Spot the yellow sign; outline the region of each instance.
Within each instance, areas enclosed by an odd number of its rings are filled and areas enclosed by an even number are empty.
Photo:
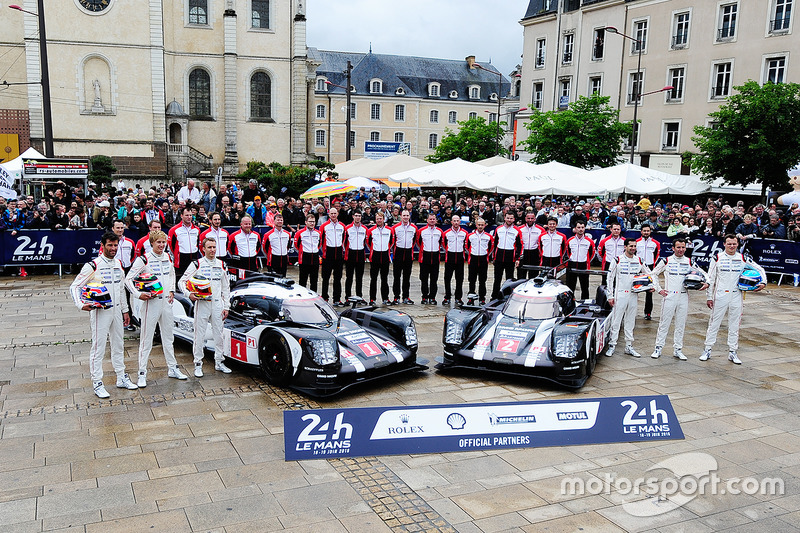
[[[19,139],[18,134],[0,134],[0,163],[6,163],[20,156]]]

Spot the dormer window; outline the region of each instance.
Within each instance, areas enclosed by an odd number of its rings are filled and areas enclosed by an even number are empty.
[[[398,87],[395,92],[396,95],[405,95],[405,91],[403,87]]]
[[[382,89],[382,81],[379,79],[374,79],[370,81],[370,93],[373,94],[379,94],[383,92]]]
[[[497,97],[497,93],[491,93],[489,99],[492,101],[497,101],[498,95]]]
[[[322,77],[318,77],[316,81],[316,91],[325,92],[327,92],[327,87],[326,78]]]
[[[469,87],[469,98],[475,100],[480,99],[480,87],[474,85]]]
[[[459,98],[458,97],[458,92],[454,90],[452,90],[451,92],[450,90],[449,97],[453,99]]]
[[[432,97],[439,97],[440,95],[440,84],[438,83],[430,83],[428,87],[429,96]]]

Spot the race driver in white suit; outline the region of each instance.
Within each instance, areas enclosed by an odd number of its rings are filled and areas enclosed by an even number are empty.
[[[194,317],[194,336],[193,340],[194,372],[195,377],[203,377],[203,351],[205,343],[205,335],[209,323],[211,324],[213,337],[215,345],[215,370],[225,373],[231,373],[231,369],[224,364],[224,356],[223,321],[227,317],[230,305],[230,284],[224,263],[216,258],[217,244],[214,238],[206,237],[201,244],[203,253],[203,257],[191,263],[179,281],[179,288],[195,302]],[[205,300],[199,299],[187,289],[186,283],[197,271],[211,281],[211,300]]]
[[[728,336],[727,340],[729,352],[728,359],[735,364],[742,364],[737,354],[739,329],[741,319],[743,298],[742,293],[738,288],[739,278],[747,265],[759,272],[762,280],[766,280],[766,274],[762,267],[749,259],[745,259],[741,253],[737,251],[739,244],[738,238],[734,235],[729,234],[724,237],[725,252],[718,252],[711,260],[708,273],[709,283],[707,290],[707,305],[712,310],[705,339],[705,349],[700,358],[701,362],[710,359],[712,348],[716,341],[718,331],[725,313],[728,312]],[[766,285],[763,281],[753,291],[761,291]]]
[[[92,341],[89,358],[90,373],[95,393],[99,398],[106,398],[110,396],[103,383],[103,371],[102,364],[106,343],[110,336],[112,365],[117,375],[117,387],[132,390],[139,388],[130,379],[125,371],[124,360],[123,328],[130,324],[129,310],[123,285],[125,274],[120,260],[115,258],[120,238],[112,232],[105,232],[101,238],[101,252],[100,256],[85,264],[71,285],[70,292],[77,308],[89,312]],[[105,309],[95,308],[81,301],[81,290],[89,282],[97,282],[105,285],[111,297],[112,307]]]
[[[638,294],[632,291],[634,277],[640,274],[651,274],[650,270],[636,254],[637,244],[635,239],[626,237],[624,253],[611,261],[608,278],[609,303],[613,306],[611,335],[606,356],[613,355],[619,335],[620,325],[624,322],[625,348],[624,353],[638,358],[642,356],[633,347],[634,338],[633,334],[638,302]]]
[[[685,255],[687,247],[686,239],[679,237],[673,241],[673,255],[660,258],[653,269],[652,276],[656,292],[663,296],[660,319],[655,343],[655,347],[651,357],[659,358],[665,344],[670,325],[674,316],[675,322],[673,339],[674,357],[683,361],[688,360],[682,351],[686,320],[688,312],[689,294],[683,283],[687,274],[693,269],[702,270],[694,264],[693,260]],[[664,284],[662,288],[659,279],[659,275],[664,272]],[[708,285],[704,284],[700,290],[706,289]]]
[[[174,351],[174,338],[173,334],[174,320],[172,308],[175,286],[175,272],[172,259],[165,251],[167,243],[167,235],[161,231],[152,231],[149,235],[151,250],[135,260],[126,278],[126,285],[133,297],[143,301],[139,315],[141,324],[138,360],[139,367],[137,385],[145,388],[147,384],[147,365],[153,345],[153,338],[156,326],[160,326],[160,333],[163,351],[168,368],[168,377],[182,380],[189,379],[178,367]],[[163,288],[163,293],[157,296],[149,292],[139,292],[133,281],[141,274],[149,274],[157,277]]]

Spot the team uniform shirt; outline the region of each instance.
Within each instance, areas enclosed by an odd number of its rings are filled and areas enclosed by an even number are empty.
[[[647,239],[641,237],[636,241],[637,249],[637,255],[642,258],[645,264],[650,265],[654,265],[659,258],[660,254],[660,243],[651,237]]]
[[[708,272],[709,286],[707,289],[707,300],[714,300],[716,295],[739,291],[738,286],[739,277],[747,265],[755,269],[760,273],[763,280],[766,280],[766,274],[762,267],[751,261],[745,259],[741,253],[737,252],[731,256],[724,251],[717,253],[712,259],[710,263]]]
[[[347,259],[348,252],[352,250],[358,252],[366,250],[367,228],[362,224],[356,226],[355,224],[351,224],[345,227],[345,241],[347,245],[345,248],[345,259]]]
[[[392,229],[385,225],[382,227],[374,226],[369,229],[367,233],[367,244],[370,250],[370,259],[372,259],[374,253],[381,253],[388,252],[392,246],[393,234]]]
[[[539,240],[542,258],[547,257],[551,258],[553,257],[562,258],[567,248],[567,238],[563,233],[556,231],[551,233],[546,231],[540,235]]]
[[[624,243],[625,238],[621,236],[617,238],[615,238],[611,235],[601,240],[598,245],[598,250],[603,259],[602,264],[602,269],[605,270],[612,260],[623,255],[625,247]]]
[[[319,230],[315,229],[309,229],[304,227],[295,233],[294,241],[295,241],[294,245],[298,252],[298,260],[301,265],[303,262],[303,254],[318,254],[321,238],[321,234]]]
[[[595,246],[593,240],[587,234],[582,237],[572,236],[567,241],[566,245],[568,252],[570,262],[578,264],[585,264],[587,269],[589,269],[591,265],[591,261],[595,253]]]
[[[272,256],[287,256],[291,241],[291,233],[285,229],[278,230],[274,228],[264,235],[262,246],[267,258],[267,264],[270,265]]]
[[[422,263],[424,253],[439,253],[443,242],[443,231],[439,228],[435,226],[426,226],[418,230],[417,239],[420,251],[419,258],[419,262]]]
[[[175,268],[180,267],[180,254],[196,254],[198,251],[198,242],[200,231],[198,227],[193,224],[187,227],[182,222],[171,228],[168,234],[168,243],[175,257]]]
[[[526,224],[518,228],[520,232],[523,246],[523,251],[539,250],[540,242],[539,237],[546,231],[543,227],[537,224],[533,224],[531,227]]]
[[[201,247],[204,238],[212,238],[216,240],[217,248],[216,258],[222,258],[227,256],[228,243],[229,235],[228,231],[222,228],[216,229],[211,227],[199,234],[199,242]]]
[[[322,255],[325,259],[327,252],[327,248],[339,248],[343,247],[344,242],[345,226],[340,222],[333,223],[332,221],[328,220],[320,226],[320,231],[324,240],[322,246]]]
[[[169,255],[165,252],[158,256],[151,251],[136,259],[126,279],[126,285],[133,297],[138,299],[141,294],[136,288],[133,281],[139,274],[148,274],[156,276],[159,280],[163,288],[164,293],[156,298],[163,298],[168,297],[170,292],[174,292],[176,283],[174,266]]]
[[[494,230],[493,241],[495,258],[503,251],[504,255],[510,253],[514,256],[510,260],[515,260],[519,258],[522,248],[522,243],[520,230],[516,227],[503,224]],[[508,261],[509,259],[504,259]]]
[[[418,229],[415,225],[410,223],[406,225],[401,223],[398,223],[391,228],[394,236],[394,247],[397,248],[412,249],[416,238]]]
[[[685,256],[679,258],[673,255],[665,258],[661,258],[652,270],[652,275],[655,292],[659,292],[665,290],[672,294],[688,292],[683,285],[685,277],[693,268],[697,268],[691,259]],[[662,286],[659,278],[661,273],[664,273],[664,285]]]
[[[651,274],[650,269],[643,263],[642,259],[637,256],[630,258],[624,255],[611,262],[608,277],[608,291],[614,298],[618,298],[618,293],[631,293],[632,286],[634,277],[640,274]]]
[[[217,258],[209,260],[204,256],[199,259],[191,262],[191,263],[178,283],[179,290],[188,296],[191,292],[186,288],[186,284],[193,275],[198,272],[211,281],[211,300],[199,300],[195,302],[200,304],[209,302],[221,306],[223,310],[228,310],[230,306],[230,282],[226,270],[224,262]]]
[[[463,261],[465,255],[467,232],[460,227],[456,229],[451,228],[443,232],[444,244],[447,252],[446,261],[450,261],[452,257],[459,261],[459,257]],[[452,256],[449,254],[456,254]]]
[[[127,268],[131,267],[135,255],[136,243],[132,240],[126,237],[120,237],[119,244],[115,258],[119,259],[123,267]]]
[[[242,257],[254,257],[258,255],[261,250],[261,242],[260,235],[256,232],[245,233],[241,228],[229,236],[229,246],[228,250],[231,255]]]
[[[489,233],[484,231],[482,232],[474,231],[467,236],[465,245],[467,250],[468,258],[475,256],[478,257],[486,257],[492,252],[493,246],[493,238]]]
[[[144,255],[152,250],[152,246],[149,241],[149,235],[146,235],[140,239],[136,243],[134,256],[137,258]]]
[[[73,282],[70,287],[73,300],[78,309],[82,309],[84,304],[80,297],[82,289],[87,283],[96,282],[105,285],[110,294],[113,306],[109,311],[119,307],[123,313],[127,313],[129,309],[125,296],[124,287],[125,273],[122,265],[118,258],[109,259],[102,255],[83,265],[79,274]],[[99,311],[107,311],[100,308]]]

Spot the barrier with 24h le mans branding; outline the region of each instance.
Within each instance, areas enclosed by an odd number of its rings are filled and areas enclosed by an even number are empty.
[[[468,451],[504,448],[518,448],[684,439],[683,433],[668,397],[661,395],[481,404],[353,408],[284,411],[285,460],[289,460]]]

